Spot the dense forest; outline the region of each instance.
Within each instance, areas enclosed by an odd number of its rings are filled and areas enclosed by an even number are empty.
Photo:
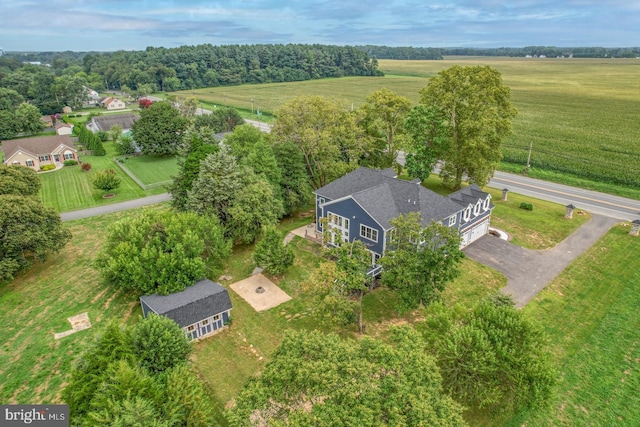
[[[396,47],[367,45],[355,47],[364,51],[369,55],[378,59],[419,60],[439,60],[446,56],[500,56],[519,57],[534,56],[588,58],[634,58],[640,55],[640,47],[628,48],[578,47],[532,46],[517,48],[509,48],[505,47],[497,48],[440,48],[418,47]]]

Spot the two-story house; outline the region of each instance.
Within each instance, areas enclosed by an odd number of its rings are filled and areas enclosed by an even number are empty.
[[[321,220],[325,217],[328,227],[326,244],[335,245],[340,241],[349,242],[358,239],[365,243],[372,254],[372,266],[377,265],[377,259],[382,256],[389,241],[389,234],[392,229],[391,220],[399,216],[414,212],[420,213],[423,225],[426,226],[432,222],[438,222],[457,229],[461,238],[461,247],[465,247],[482,236],[488,233],[493,206],[490,194],[483,191],[476,185],[469,186],[445,197],[421,186],[419,180],[408,181],[397,179],[394,169],[378,170],[360,168],[315,191],[316,199],[316,231],[321,233],[325,231]]]

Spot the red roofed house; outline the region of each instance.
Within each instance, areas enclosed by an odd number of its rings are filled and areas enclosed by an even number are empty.
[[[69,135],[57,135],[51,136],[17,139],[2,142],[1,148],[5,155],[5,159],[4,163],[7,165],[23,165],[39,171],[42,166],[52,164],[57,166],[62,165],[65,160],[78,160],[77,152]]]

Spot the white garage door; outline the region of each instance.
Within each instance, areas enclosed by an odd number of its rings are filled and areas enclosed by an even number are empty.
[[[468,231],[464,233],[461,237],[461,247],[465,247],[486,234],[487,234],[489,225],[489,221],[485,220]]]

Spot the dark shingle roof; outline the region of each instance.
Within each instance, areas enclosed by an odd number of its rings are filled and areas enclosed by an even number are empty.
[[[488,193],[481,190],[475,183],[469,186],[449,195],[448,198],[464,208],[468,207],[469,204],[475,204],[480,198],[485,199]]]
[[[141,296],[140,300],[158,314],[163,315],[175,321],[181,328],[228,310],[232,308],[232,306],[227,289],[218,284],[207,279],[203,279],[193,285],[188,287],[183,291],[164,296],[161,296],[156,294]]]
[[[407,181],[394,178],[386,171],[380,171],[364,168],[360,168],[317,190],[316,194],[329,199],[335,200],[350,196],[363,208],[385,229],[391,228],[391,220],[399,216],[414,212],[420,212],[423,226],[433,221],[439,221],[454,214],[471,203],[475,203],[479,198],[485,198],[487,194],[474,185],[454,193],[447,197],[442,196],[420,185],[418,181]]]
[[[131,129],[134,122],[139,119],[139,116],[134,114],[120,114],[116,115],[109,115],[97,116],[92,118],[92,124],[87,127],[101,131],[109,131],[113,125],[117,125],[121,127],[121,129],[126,130]]]

